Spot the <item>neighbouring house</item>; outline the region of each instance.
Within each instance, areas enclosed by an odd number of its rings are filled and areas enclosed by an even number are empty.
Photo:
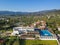
[[[4,20],[6,18],[0,18],[0,20]]]
[[[0,39],[0,43],[6,42],[5,41],[5,40],[1,38]]]
[[[46,26],[39,26],[38,28],[42,30],[46,28]]]
[[[60,31],[60,27],[58,27],[58,31]]]

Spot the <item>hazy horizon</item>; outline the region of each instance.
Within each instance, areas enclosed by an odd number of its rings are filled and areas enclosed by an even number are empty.
[[[0,11],[9,11],[22,12],[34,12],[47,10],[58,9],[60,9],[59,3],[60,5],[60,0],[0,0]]]

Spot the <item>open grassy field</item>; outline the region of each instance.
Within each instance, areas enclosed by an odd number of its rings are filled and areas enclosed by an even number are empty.
[[[57,41],[55,40],[27,40],[18,38],[15,36],[16,37],[12,36],[10,37],[5,38],[4,37],[5,41],[6,42],[0,43],[0,45],[58,45]]]
[[[15,45],[20,45],[19,40],[17,40],[12,44]]]
[[[22,40],[21,44],[22,42],[22,45],[58,45],[56,40],[24,40],[24,44]]]

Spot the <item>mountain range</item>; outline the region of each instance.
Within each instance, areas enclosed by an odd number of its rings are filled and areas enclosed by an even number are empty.
[[[60,14],[60,9],[58,10],[55,9],[51,10],[47,10],[35,12],[20,12],[8,11],[0,11],[0,15],[47,15],[56,14]]]

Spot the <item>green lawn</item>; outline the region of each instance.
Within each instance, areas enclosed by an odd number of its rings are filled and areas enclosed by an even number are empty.
[[[56,40],[30,40],[20,39],[16,37],[13,36],[9,37],[10,39],[4,43],[7,45],[58,45]],[[1,44],[0,43],[0,45],[1,45]]]
[[[58,45],[56,40],[24,40],[24,42],[22,42],[22,45]]]
[[[12,44],[15,45],[20,45],[19,40],[17,40]]]

